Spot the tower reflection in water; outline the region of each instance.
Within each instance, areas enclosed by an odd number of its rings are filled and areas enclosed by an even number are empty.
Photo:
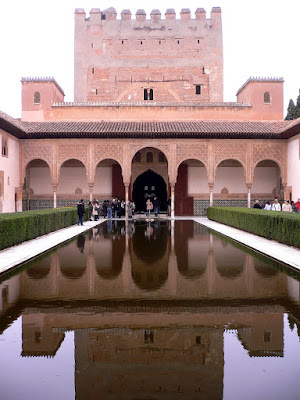
[[[202,398],[223,399],[224,358],[223,339],[226,329],[234,332],[250,357],[284,357],[283,336],[283,314],[287,312],[295,325],[299,320],[299,282],[279,270],[275,263],[263,257],[243,250],[239,247],[211,233],[204,227],[192,221],[175,221],[157,220],[152,223],[144,221],[129,222],[111,221],[102,224],[63,247],[59,248],[16,276],[2,283],[2,304],[1,319],[2,331],[6,329],[5,314],[22,303],[22,329],[23,343],[22,356],[54,356],[63,341],[65,330],[75,330],[75,382],[77,399],[97,399],[101,393],[106,398],[151,398],[161,391],[167,400],[177,393],[190,399]]]

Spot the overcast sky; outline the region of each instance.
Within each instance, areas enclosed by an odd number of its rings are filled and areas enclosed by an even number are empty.
[[[290,97],[295,101],[299,93],[300,83],[299,21],[300,13],[300,0],[225,0],[153,1],[129,0],[125,1],[115,0],[50,0],[2,0],[1,5],[0,36],[1,51],[0,56],[0,109],[14,117],[21,117],[21,77],[53,76],[66,94],[65,101],[73,101],[74,23],[74,8],[85,8],[87,15],[92,7],[103,10],[111,6],[115,7],[120,19],[120,12],[125,8],[131,9],[133,16],[138,8],[144,8],[148,19],[152,9],[156,8],[160,9],[163,17],[167,8],[174,8],[178,16],[182,8],[190,8],[193,15],[196,8],[201,7],[206,9],[209,18],[212,6],[220,6],[222,10],[224,57],[224,101],[236,101],[236,93],[239,88],[250,76],[271,77],[283,77],[285,81],[284,86],[284,100],[285,114]]]

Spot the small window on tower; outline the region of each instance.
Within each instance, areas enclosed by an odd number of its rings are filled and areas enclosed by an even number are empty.
[[[140,41],[141,46],[143,43],[143,41]]]
[[[145,88],[144,91],[144,100],[153,100],[153,89],[147,88]]]
[[[177,40],[177,44],[180,44],[180,40]]]
[[[200,40],[198,38],[197,43],[200,44]]]
[[[98,95],[98,89],[94,90],[96,91],[96,95]]]
[[[271,103],[271,97],[269,92],[265,92],[264,95],[264,103]]]
[[[195,85],[196,87],[196,95],[200,95],[201,93],[201,85]]]
[[[101,15],[101,20],[106,20],[106,15],[104,14]]]
[[[39,92],[35,92],[34,95],[34,104],[40,104],[40,93]]]
[[[95,70],[94,66],[92,69],[92,74],[94,74]]]

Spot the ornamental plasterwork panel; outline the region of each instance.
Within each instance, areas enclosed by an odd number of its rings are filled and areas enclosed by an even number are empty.
[[[150,170],[156,173],[162,177],[167,185],[168,183],[168,173],[166,165],[164,166],[157,165],[152,164],[150,165],[133,166],[132,168],[131,179],[131,183],[133,184],[138,176],[147,171]]]
[[[247,144],[245,143],[225,144],[219,144],[219,143],[214,145],[215,161],[215,168],[217,167],[219,163],[225,160],[232,159],[239,161],[244,167],[246,172],[247,149]]]
[[[176,167],[178,168],[179,165],[185,160],[191,159],[195,159],[201,161],[208,169],[208,144],[193,144],[181,145],[181,144],[176,146]]]
[[[283,166],[284,162],[284,156],[285,150],[282,144],[278,143],[267,143],[269,144],[263,143],[265,144],[255,144],[253,147],[253,166],[255,167],[260,161],[270,159],[276,162],[282,166]]]
[[[51,169],[52,163],[52,148],[51,144],[34,143],[30,142],[32,143],[24,143],[23,146],[23,167],[26,168],[27,164],[31,161],[36,159],[40,159],[46,161]]]
[[[59,145],[58,150],[58,167],[60,167],[64,162],[68,160],[73,159],[80,160],[85,166],[87,170],[88,168],[87,162],[88,158],[88,145],[80,144],[73,144],[72,146],[68,145]]]
[[[123,157],[123,148],[121,145],[115,144],[108,144],[106,145],[97,145],[96,144],[94,153],[95,159],[95,167],[101,160],[108,159],[112,159],[118,161],[122,167]]]
[[[130,146],[130,150],[131,158],[140,150],[144,149],[145,148],[153,148],[162,151],[165,155],[167,159],[168,163],[169,161],[170,145],[162,144],[158,144],[152,145],[149,143],[145,144],[133,144]]]

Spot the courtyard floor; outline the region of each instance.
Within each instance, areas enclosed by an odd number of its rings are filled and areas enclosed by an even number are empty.
[[[0,274],[9,270],[22,263],[26,262],[35,257],[64,242],[69,240],[101,223],[105,222],[107,219],[101,219],[95,222],[93,221],[86,221],[83,226],[74,225],[49,234],[0,251]],[[205,217],[176,217],[175,220],[193,220],[202,224],[209,228],[226,236],[248,247],[279,261],[291,267],[296,270],[300,271],[300,249],[289,246],[249,233],[212,221]]]

